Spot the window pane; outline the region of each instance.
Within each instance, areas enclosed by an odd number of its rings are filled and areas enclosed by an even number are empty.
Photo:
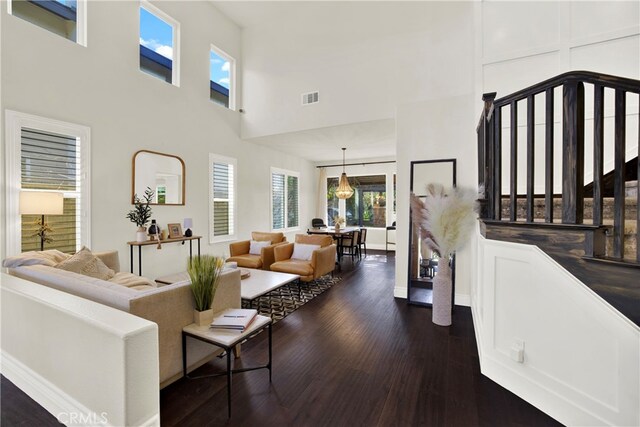
[[[386,227],[386,175],[376,175],[374,176],[369,176],[349,177],[349,182],[354,191],[354,195],[350,198],[345,200],[346,210],[346,223],[351,226],[372,227]],[[337,188],[337,178],[335,184]]]
[[[72,41],[77,42],[77,1],[65,1],[61,0],[55,1],[40,1],[12,0],[12,14]]]
[[[285,200],[284,194],[285,178],[284,174],[272,173],[272,229],[280,229],[285,228],[284,220]]]
[[[215,162],[213,164],[213,209],[213,236],[222,236],[231,235],[234,233],[233,192],[233,173],[234,166],[230,164]]]
[[[230,60],[216,53],[215,51],[211,50],[210,53],[210,99],[215,102],[228,108],[229,108],[229,92],[231,84],[231,64]]]
[[[335,225],[334,218],[339,215],[339,200],[336,195],[336,191],[338,187],[339,183],[339,178],[327,178],[327,213],[328,225],[331,226]]]
[[[45,221],[53,230],[47,235],[52,238],[53,242],[45,244],[45,249],[57,249],[63,252],[72,253],[76,251],[79,246],[81,219],[79,206],[80,200],[80,145],[77,138],[28,129],[22,129],[21,136],[21,189],[64,191],[67,196],[64,200],[64,210],[62,215],[49,215],[45,217]],[[36,221],[42,218],[37,215],[22,215],[22,251],[35,250],[40,250],[40,238],[35,235],[38,228]]]
[[[296,227],[299,225],[298,212],[298,177],[292,176],[287,176],[287,227]]]
[[[155,15],[144,8],[140,6],[140,34],[139,38],[140,46],[140,69],[148,73],[166,81],[172,84],[173,52],[173,26],[159,18]]]

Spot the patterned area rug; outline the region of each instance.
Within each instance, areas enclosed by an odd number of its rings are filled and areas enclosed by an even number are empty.
[[[328,275],[308,283],[300,282],[300,288],[297,283],[290,283],[279,288],[271,293],[261,297],[253,302],[253,307],[258,309],[259,314],[271,317],[274,323],[282,319],[341,281],[341,277],[332,277]],[[242,308],[250,308],[248,302],[242,301]]]

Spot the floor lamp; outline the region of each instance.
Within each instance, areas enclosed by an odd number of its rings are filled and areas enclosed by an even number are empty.
[[[39,231],[35,234],[40,237],[40,250],[43,251],[45,241],[51,241],[52,239],[46,235],[52,230],[45,221],[45,215],[59,215],[63,214],[64,202],[62,193],[37,191],[20,191],[20,215],[41,215],[41,219],[35,220]]]

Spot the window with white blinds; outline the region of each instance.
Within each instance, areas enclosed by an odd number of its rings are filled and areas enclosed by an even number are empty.
[[[235,175],[237,162],[236,159],[210,154],[210,218],[211,222],[210,233],[210,243],[220,241],[231,240],[235,232],[235,205],[236,183]]]
[[[275,230],[291,229],[299,227],[299,173],[273,168],[271,170],[271,195],[272,229]]]
[[[55,249],[69,253],[74,253],[80,248],[81,232],[81,217],[80,213],[81,199],[81,146],[78,138],[41,131],[23,128],[21,132],[21,190],[42,190],[62,192],[64,196],[64,206],[63,215],[53,215],[46,218],[47,222],[53,230],[50,234],[54,241],[45,245],[45,249]],[[22,236],[21,248],[22,252],[40,249],[40,238],[36,236],[38,215],[23,215],[21,228]]]
[[[55,192],[63,194],[63,215],[46,215],[45,222],[54,230],[47,235],[54,241],[45,243],[44,249],[56,249],[70,254],[78,250],[84,245],[91,248],[90,149],[90,128],[81,125],[5,109],[6,142],[5,150],[7,173],[5,213],[6,217],[5,242],[5,251],[8,256],[17,254],[21,252],[40,249],[40,238],[35,235],[37,229],[36,220],[40,219],[40,215],[20,215],[20,192],[36,191]]]

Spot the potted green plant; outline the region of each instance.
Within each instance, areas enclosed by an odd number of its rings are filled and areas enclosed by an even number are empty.
[[[153,199],[154,193],[148,186],[141,201],[137,194],[134,194],[134,209],[129,212],[126,216],[131,222],[135,223],[138,227],[136,235],[136,242],[143,242],[147,240],[146,229],[146,225],[151,217],[152,212],[150,204]]]
[[[207,326],[212,322],[213,318],[212,304],[218,285],[219,278],[224,265],[224,258],[210,255],[202,255],[188,260],[187,271],[191,280],[191,288],[195,301],[194,322],[200,326]]]

